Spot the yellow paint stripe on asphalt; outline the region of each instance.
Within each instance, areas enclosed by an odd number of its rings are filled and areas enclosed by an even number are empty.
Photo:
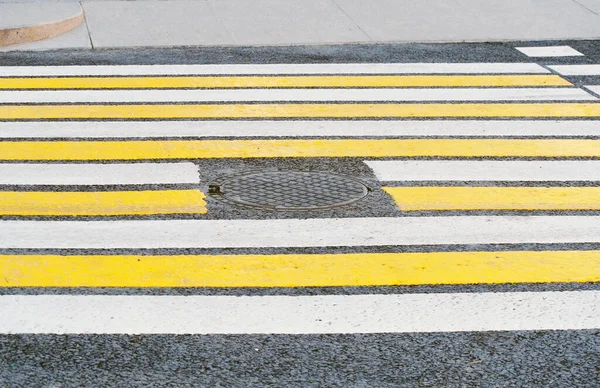
[[[468,117],[600,117],[600,104],[592,103],[516,103],[416,104],[350,104],[200,104],[170,105],[163,104],[97,105],[0,105],[0,119],[7,120],[30,119],[174,119],[187,118],[210,119],[280,118],[391,118]]]
[[[600,157],[600,140],[586,139],[396,139],[351,139],[307,140],[293,139],[291,140],[176,140],[154,141],[8,141],[0,142],[0,160],[138,160],[171,159],[238,158],[311,157],[501,157]]]
[[[600,187],[384,187],[384,191],[391,195],[400,210],[412,211],[419,210],[600,210]]]
[[[600,281],[600,251],[515,251],[509,252],[446,252],[424,253],[389,253],[286,255],[218,255],[180,256],[99,256],[13,255],[0,256],[1,287],[284,287],[339,286],[378,286],[440,284],[536,283],[553,282],[589,282]]]
[[[127,191],[105,192],[0,192],[0,215],[31,216],[92,216],[174,214],[202,214],[206,213],[204,194],[196,190],[164,190],[160,191]]]
[[[309,87],[322,88],[345,87],[503,87],[534,86],[571,86],[571,83],[557,75],[473,75],[451,76],[436,75],[428,76],[368,76],[225,76],[221,77],[207,76],[172,77],[66,77],[0,78],[0,89],[136,89],[140,88],[155,89],[178,88],[280,88]]]

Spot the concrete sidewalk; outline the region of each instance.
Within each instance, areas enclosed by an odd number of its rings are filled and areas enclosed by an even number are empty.
[[[85,13],[85,22],[66,34],[39,42],[9,46],[1,50],[32,50],[66,48],[92,48],[97,49],[119,47],[269,45],[388,42],[434,42],[567,39],[600,39],[600,0],[429,0],[425,1],[407,0],[153,0],[122,1],[106,0],[84,0],[79,2]],[[40,3],[18,0],[0,0],[0,15],[10,3],[27,3],[34,9]]]

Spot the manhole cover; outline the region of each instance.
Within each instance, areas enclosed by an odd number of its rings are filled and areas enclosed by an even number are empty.
[[[365,197],[371,189],[353,178],[337,174],[322,172],[298,172],[270,171],[268,172],[257,172],[240,175],[236,175],[222,178],[210,185],[209,193],[221,196],[225,199],[241,205],[261,208],[269,210],[307,210],[314,210],[327,209],[352,203]]]

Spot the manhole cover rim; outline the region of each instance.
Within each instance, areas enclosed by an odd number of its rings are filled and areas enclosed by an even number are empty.
[[[209,193],[222,199],[227,202],[244,207],[273,211],[315,211],[332,209],[349,205],[362,200],[372,192],[372,189],[364,183],[353,177],[335,172],[319,171],[277,170],[256,170],[219,177],[209,184]],[[342,181],[356,185],[356,188],[360,188],[361,193],[350,198],[340,198],[340,200],[331,204],[323,205],[301,206],[292,206],[264,204],[244,200],[237,196],[232,197],[227,191],[226,184],[255,175],[259,176],[270,175],[289,174],[334,177]]]

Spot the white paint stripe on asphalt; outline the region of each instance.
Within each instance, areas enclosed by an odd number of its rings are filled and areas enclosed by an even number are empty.
[[[0,103],[137,103],[160,102],[207,102],[290,101],[459,101],[518,101],[595,100],[598,99],[579,88],[448,88],[429,89],[425,88],[410,89],[388,88],[376,88],[374,89],[270,89],[206,90],[51,90],[25,91],[0,91]]]
[[[534,63],[358,63],[354,64],[229,64],[207,65],[127,65],[105,66],[0,66],[0,76],[7,77],[63,76],[108,76],[179,75],[265,75],[288,74],[520,74],[535,74],[550,73],[546,68]]]
[[[600,75],[600,64],[589,64],[587,65],[553,65],[548,67],[562,75],[573,76],[599,75]]]
[[[65,122],[58,121],[26,122],[0,122],[0,138],[128,138],[151,137],[302,137],[326,137],[330,136],[349,137],[374,136],[471,136],[486,137],[509,136],[600,136],[600,120],[537,121],[533,120],[490,121],[446,120],[395,120],[377,121],[373,120],[347,121],[304,121],[300,120],[288,121],[208,121],[103,121]]]
[[[131,296],[127,295],[109,296],[86,295],[0,295],[0,311],[4,312],[0,325],[0,334],[315,334],[490,331],[521,330],[576,330],[600,328],[600,291],[565,291],[559,292],[462,293],[383,295],[270,296]]]
[[[149,220],[79,221],[0,221],[0,248],[72,248],[76,249],[95,248],[236,248],[366,246],[403,245],[478,244],[511,243],[600,243],[600,216],[453,216],[447,217],[415,217],[259,220]]]
[[[569,46],[545,46],[543,47],[515,47],[517,50],[530,57],[558,57],[577,56],[581,56],[585,55]]]
[[[198,168],[194,163],[185,162],[183,163],[141,163],[119,164],[28,164],[0,164],[0,184],[7,185],[116,185],[139,184],[199,184],[199,177]]]
[[[600,161],[365,161],[380,181],[600,181]]]
[[[585,85],[584,87],[589,90],[593,92],[593,93],[600,94],[600,85]]]

